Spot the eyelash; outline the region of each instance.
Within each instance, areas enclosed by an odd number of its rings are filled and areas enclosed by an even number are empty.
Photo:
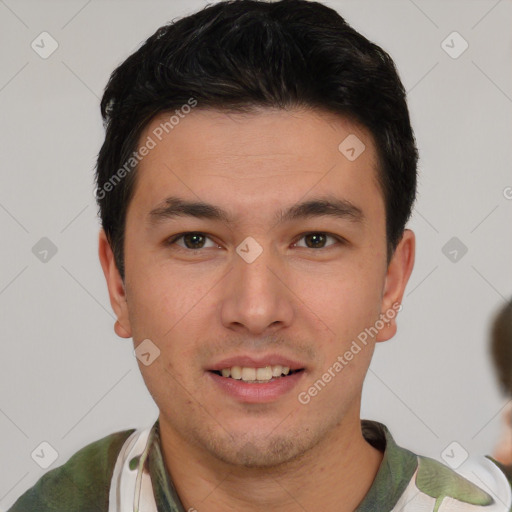
[[[178,240],[189,234],[200,235],[204,236],[209,239],[213,241],[206,233],[193,231],[191,232],[185,232],[175,235],[171,237],[165,241],[165,245],[170,246],[175,245]],[[338,241],[339,244],[343,245],[347,243],[346,240],[341,237],[328,232],[318,231],[311,231],[301,234],[300,236],[295,243],[296,243],[300,240],[306,236],[314,234],[322,234],[334,239]],[[313,251],[326,250],[332,247],[336,246],[336,243],[325,247],[316,248],[302,247],[300,248],[307,249]],[[199,252],[209,248],[189,249],[185,247],[177,246],[181,250],[193,252]]]

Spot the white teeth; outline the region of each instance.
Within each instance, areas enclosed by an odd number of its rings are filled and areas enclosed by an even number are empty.
[[[232,378],[238,380],[242,380],[245,382],[267,382],[274,378],[280,377],[283,375],[288,375],[290,371],[289,367],[278,365],[273,365],[260,368],[234,366],[230,368],[225,368],[220,371],[223,377]]]
[[[239,366],[235,366],[231,368],[231,377],[238,380],[242,379],[242,368]]]
[[[272,366],[272,375],[275,377],[279,377],[282,373],[282,366],[278,365],[276,366]]]
[[[256,380],[256,368],[242,367],[242,380],[246,381],[255,380]]]
[[[256,380],[261,380],[259,381],[265,380],[269,380],[273,377],[272,371],[272,367],[268,366],[263,368],[258,368],[256,371]]]

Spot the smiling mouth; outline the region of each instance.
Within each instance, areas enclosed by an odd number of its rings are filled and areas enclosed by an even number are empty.
[[[235,366],[219,370],[208,370],[222,377],[230,379],[239,380],[245,383],[254,384],[262,384],[272,382],[276,380],[283,379],[296,373],[304,371],[304,369],[289,370],[291,368],[278,365],[273,366],[268,366],[261,368],[255,368]]]

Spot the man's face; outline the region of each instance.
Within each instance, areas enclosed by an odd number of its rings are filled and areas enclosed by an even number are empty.
[[[139,164],[136,188],[127,213],[125,237],[126,304],[116,311],[124,331],[133,337],[136,346],[148,338],[161,352],[149,366],[139,363],[144,380],[159,409],[162,434],[191,444],[210,456],[232,464],[271,465],[290,460],[318,444],[326,435],[359,424],[361,389],[376,340],[370,338],[360,351],[326,382],[306,404],[305,394],[350,348],[359,334],[374,324],[396,298],[400,298],[405,282],[388,283],[384,201],[377,183],[376,152],[370,133],[345,119],[319,112],[265,110],[251,115],[234,115],[195,109],[159,141],[154,133],[169,114],[154,119],[139,139],[142,146],[151,137],[157,144]],[[262,383],[249,383],[219,374],[222,367],[274,367],[287,361],[300,371]],[[200,216],[162,214],[170,196],[186,201],[208,203],[226,212],[232,222]],[[312,200],[338,201],[344,207],[339,215],[317,213],[279,218],[278,213]],[[366,148],[354,161],[350,150],[342,152],[338,146],[351,134],[356,135]],[[383,329],[376,341],[390,338],[394,334]],[[255,379],[251,370],[241,370],[245,378]],[[172,243],[173,236],[186,234]]]

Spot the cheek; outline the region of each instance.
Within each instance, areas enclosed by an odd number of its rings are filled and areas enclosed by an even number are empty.
[[[347,306],[351,313],[356,318],[365,323],[370,320],[374,321],[380,310],[383,282],[383,277],[380,271],[375,265],[375,261],[368,261],[366,265],[364,261],[361,261],[357,264],[362,268],[355,268],[353,272],[354,277],[351,279],[349,284],[350,288],[347,293],[351,298],[350,302]]]
[[[131,318],[134,330],[141,336],[151,338],[152,336],[163,341],[171,337],[174,331],[181,328],[181,321],[191,313],[204,294],[204,287],[189,278],[183,270],[179,272],[172,272],[168,267],[164,270],[157,265],[152,265],[144,258],[132,259],[132,266],[129,270],[130,282],[130,292],[129,301]]]
[[[211,323],[207,317],[211,312],[204,309],[209,303],[205,294],[211,287],[202,282],[191,279],[183,271],[179,275],[174,275],[168,271],[160,273],[144,266],[132,281],[130,299],[130,316],[134,337],[137,343],[146,338],[150,339],[160,349],[159,366],[155,368],[142,366],[141,371],[146,373],[149,380],[158,383],[157,379],[163,379],[174,387],[173,376],[181,382],[198,376],[189,374],[197,368],[189,363],[197,357],[197,339],[206,335],[205,326]]]
[[[347,258],[338,265],[332,265],[327,273],[315,270],[297,273],[293,280],[295,294],[301,299],[298,303],[308,316],[316,319],[318,323],[328,329],[331,337],[335,335],[337,340],[346,338],[355,335],[361,330],[373,323],[378,316],[380,311],[383,278],[372,261],[354,253],[353,257]]]

